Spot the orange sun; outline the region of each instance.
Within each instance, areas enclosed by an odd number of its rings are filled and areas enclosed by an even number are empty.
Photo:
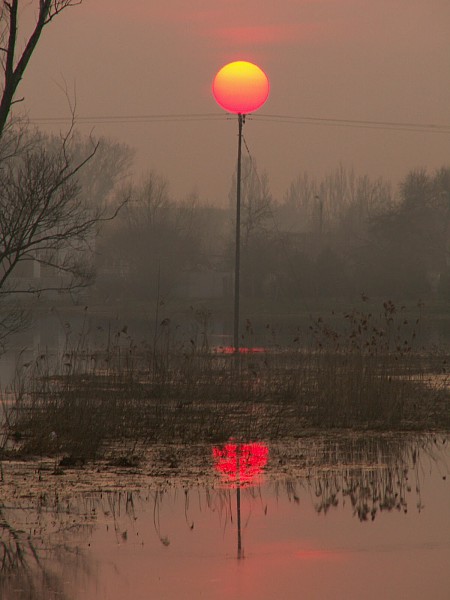
[[[269,82],[265,73],[256,65],[252,63],[244,61],[237,61],[228,64],[221,68],[214,78],[212,89],[214,97],[218,104],[227,111],[238,114],[247,114],[256,110],[262,106],[268,98],[269,92]]]

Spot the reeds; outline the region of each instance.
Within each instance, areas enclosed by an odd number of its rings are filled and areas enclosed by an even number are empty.
[[[424,430],[450,427],[447,378],[441,379],[439,385],[429,385],[429,374],[441,371],[446,357],[414,347],[415,329],[393,303],[386,302],[379,316],[355,311],[343,316],[343,327],[338,329],[319,319],[310,326],[310,343],[300,345],[297,335],[291,345],[266,347],[264,352],[234,355],[211,351],[204,339],[199,346],[192,340],[178,341],[170,335],[168,324],[163,324],[157,343],[138,347],[123,328],[103,350],[90,351],[84,342],[58,358],[42,354],[19,375],[14,391],[15,400],[8,413],[8,440],[16,439],[21,453],[72,457],[74,462],[99,457],[111,442],[122,441],[131,450],[141,443],[223,441],[234,435],[242,439],[275,439],[281,436],[300,436],[308,428],[395,429]]]

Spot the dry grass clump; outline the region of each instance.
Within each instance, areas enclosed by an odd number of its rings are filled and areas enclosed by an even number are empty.
[[[307,428],[400,429],[429,429],[450,427],[447,378],[442,376],[446,358],[434,352],[428,353],[414,348],[415,329],[393,303],[386,302],[379,316],[355,311],[344,315],[344,326],[338,330],[319,318],[310,327],[311,344],[299,346],[297,337],[291,346],[267,348],[264,353],[229,355],[212,352],[203,343],[200,348],[191,342],[178,344],[166,337],[161,345],[137,347],[125,333],[103,351],[90,352],[84,345],[55,360],[43,353],[16,381],[13,404],[8,407],[8,439],[15,439],[22,453],[71,456],[74,461],[94,458],[100,455],[105,444],[115,440],[126,441],[132,449],[137,443],[223,441],[232,436],[250,439],[300,435]],[[430,385],[430,377],[440,373],[439,384]]]

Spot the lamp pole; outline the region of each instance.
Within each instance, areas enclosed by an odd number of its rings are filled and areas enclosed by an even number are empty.
[[[240,310],[240,231],[241,209],[241,166],[242,144],[242,135],[243,125],[245,121],[245,115],[239,112],[238,117],[238,147],[237,170],[236,199],[236,221],[235,244],[235,274],[234,297],[234,352],[239,354],[239,332]]]
[[[226,65],[219,70],[214,79],[212,89],[214,97],[219,105],[224,109],[238,116],[238,147],[236,205],[235,265],[234,308],[233,348],[234,354],[239,355],[239,349],[240,273],[240,227],[241,205],[241,163],[242,131],[246,115],[255,111],[265,103],[269,94],[269,82],[266,74],[256,65],[247,61],[236,61]]]
[[[241,493],[240,487],[241,483],[240,478],[240,461],[241,445],[239,444],[236,448],[236,455],[237,459],[236,464],[236,473],[237,479],[236,498],[237,522],[237,558],[239,559],[243,558],[242,547],[241,520]]]

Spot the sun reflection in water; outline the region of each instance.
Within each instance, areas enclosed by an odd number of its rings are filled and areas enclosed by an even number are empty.
[[[269,452],[268,446],[262,442],[257,442],[237,444],[238,443],[230,442],[221,447],[213,447],[214,468],[221,475],[221,479],[231,487],[254,485],[261,483],[263,472],[268,460]]]

